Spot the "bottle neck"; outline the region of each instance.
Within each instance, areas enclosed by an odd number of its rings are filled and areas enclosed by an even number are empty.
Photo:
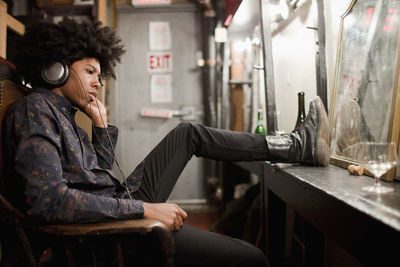
[[[257,124],[262,124],[263,123],[263,119],[262,112],[258,111],[257,120]]]
[[[304,122],[306,116],[305,114],[304,97],[304,92],[299,92],[298,95],[298,113],[296,122],[295,127],[296,128],[303,122]]]
[[[299,93],[298,96],[298,114],[300,114],[304,115],[305,111],[304,98],[304,93]]]
[[[257,119],[257,126],[255,130],[255,133],[258,134],[265,134],[266,131],[265,130],[263,119],[263,115],[262,110],[258,110]]]

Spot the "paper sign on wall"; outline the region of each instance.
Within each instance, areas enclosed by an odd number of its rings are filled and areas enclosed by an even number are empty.
[[[150,22],[149,25],[149,46],[150,50],[154,51],[155,50],[170,50],[171,48],[171,35],[169,22]]]
[[[173,70],[172,61],[172,53],[168,52],[149,52],[147,61],[148,63],[148,72],[153,73],[170,72]]]
[[[152,75],[151,80],[151,102],[154,103],[171,103],[172,101],[172,79],[171,75],[167,74],[155,74],[157,75]]]

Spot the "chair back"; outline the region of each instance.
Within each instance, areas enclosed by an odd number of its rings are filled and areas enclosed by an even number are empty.
[[[26,94],[28,90],[20,83],[17,75],[15,67],[12,63],[1,57],[0,58],[0,191],[0,222],[4,222],[14,224],[19,223],[25,216],[18,210],[11,205],[4,196],[3,177],[3,168],[2,133],[2,121],[5,113],[10,104],[22,97]]]

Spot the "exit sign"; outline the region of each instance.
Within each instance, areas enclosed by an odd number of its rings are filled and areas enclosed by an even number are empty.
[[[148,63],[148,72],[153,73],[170,72],[173,70],[172,61],[172,53],[168,52],[149,52],[147,61]]]
[[[167,5],[171,3],[171,0],[132,0],[132,4],[135,6],[150,6],[163,5]]]

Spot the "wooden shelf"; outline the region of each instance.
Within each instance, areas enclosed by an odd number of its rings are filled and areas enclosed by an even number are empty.
[[[94,18],[97,18],[97,8],[95,4],[91,5],[62,5],[43,7],[39,7],[39,10],[41,10],[45,13],[50,16],[77,16],[88,15]]]
[[[7,13],[7,5],[4,1],[0,1],[0,57],[6,58],[7,34],[7,29],[9,29],[15,32],[20,35],[23,35],[25,31],[25,26],[20,22]]]

